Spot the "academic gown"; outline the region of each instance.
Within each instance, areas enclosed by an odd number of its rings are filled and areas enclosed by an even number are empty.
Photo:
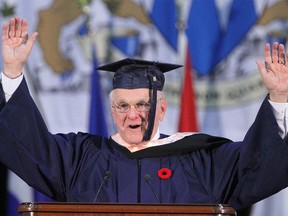
[[[279,191],[288,185],[288,147],[278,133],[278,126],[267,98],[263,102],[255,121],[242,142],[233,142],[227,139],[201,134],[192,135],[170,144],[153,147],[132,153],[127,149],[111,139],[90,135],[86,133],[50,134],[38,110],[29,93],[25,80],[25,78],[0,113],[0,161],[19,176],[31,186],[57,201],[78,202],[154,203],[207,203],[212,204],[227,203],[237,210],[248,206]]]

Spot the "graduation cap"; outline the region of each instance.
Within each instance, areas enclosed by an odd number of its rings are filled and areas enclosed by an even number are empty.
[[[164,86],[165,80],[164,73],[178,68],[183,66],[180,65],[151,61],[136,59],[127,58],[122,60],[108,64],[98,67],[98,69],[115,73],[113,79],[113,89],[121,88],[124,89],[128,89],[147,88],[152,90],[152,95],[150,99],[151,106],[148,117],[148,128],[143,138],[144,142],[150,140],[153,130],[155,115],[157,100],[157,90],[162,90]]]

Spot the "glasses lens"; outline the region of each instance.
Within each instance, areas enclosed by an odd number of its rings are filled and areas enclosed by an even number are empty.
[[[128,112],[129,108],[130,110],[130,105],[125,103],[121,103],[123,104],[119,104],[118,107],[117,105],[119,112],[123,113]]]
[[[136,104],[135,107],[137,111],[141,112],[145,112],[149,111],[150,107],[150,104],[143,102]]]

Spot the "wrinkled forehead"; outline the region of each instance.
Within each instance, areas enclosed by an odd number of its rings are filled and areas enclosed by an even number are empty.
[[[129,89],[125,89],[120,88],[116,89],[113,89],[110,94],[110,100],[113,102],[120,102],[118,101],[130,103],[133,102],[137,102],[142,101],[149,102],[151,94],[151,90],[146,88]]]

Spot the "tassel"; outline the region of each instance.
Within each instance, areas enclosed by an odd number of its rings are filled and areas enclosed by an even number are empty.
[[[153,132],[155,117],[157,102],[157,87],[156,80],[157,82],[155,75],[154,77],[152,72],[152,77],[149,73],[148,75],[150,79],[152,87],[152,96],[150,100],[150,108],[148,116],[148,127],[144,134],[143,141],[147,141],[151,139],[152,132]]]

